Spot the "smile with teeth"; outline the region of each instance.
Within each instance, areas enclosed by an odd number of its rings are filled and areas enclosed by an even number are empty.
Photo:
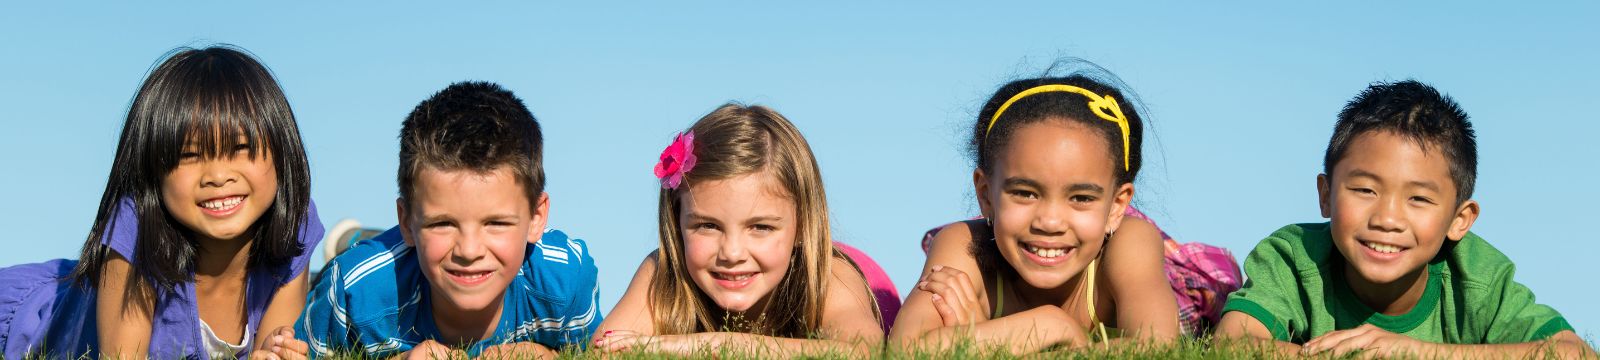
[[[1361,243],[1365,246],[1377,252],[1386,254],[1397,253],[1404,250],[1403,248],[1397,246],[1371,242],[1362,241]]]
[[[1040,247],[1029,244],[1023,243],[1024,249],[1029,252],[1040,257],[1047,258],[1054,258],[1063,256],[1071,249],[1070,247],[1064,248],[1048,248]]]
[[[493,272],[491,271],[480,271],[452,270],[446,269],[447,274],[457,283],[463,285],[474,285],[485,282]]]
[[[221,211],[230,209],[241,203],[244,198],[241,194],[237,196],[232,196],[208,200],[200,203],[200,206],[215,211]]]
[[[752,272],[750,273],[741,273],[731,274],[719,272],[712,272],[711,274],[714,278],[718,280],[735,281],[742,281],[748,279],[756,274]]]

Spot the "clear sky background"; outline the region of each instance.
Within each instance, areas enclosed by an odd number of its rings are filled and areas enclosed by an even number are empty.
[[[656,181],[650,169],[673,134],[727,100],[770,105],[794,121],[813,146],[823,171],[838,238],[875,256],[904,293],[925,260],[917,245],[923,230],[975,214],[963,133],[990,92],[1008,79],[1038,74],[1059,56],[1091,59],[1122,77],[1149,107],[1148,164],[1140,179],[1136,201],[1179,241],[1223,245],[1241,259],[1263,236],[1288,223],[1319,221],[1314,180],[1338,108],[1370,82],[1414,78],[1435,85],[1463,104],[1478,131],[1481,157],[1476,197],[1485,210],[1475,229],[1518,264],[1518,278],[1592,340],[1600,328],[1596,255],[1590,206],[1598,201],[1593,84],[1600,84],[1600,3],[1536,4],[1210,4],[1171,3],[1152,6],[1053,1],[1020,3],[856,2],[756,5],[741,2],[545,5],[514,3],[217,4],[213,2],[69,5],[11,2],[0,4],[0,229],[0,266],[76,256],[93,219],[128,105],[148,69],[174,46],[232,43],[252,51],[276,73],[296,113],[310,157],[314,198],[327,225],[349,217],[380,227],[393,226],[399,123],[415,104],[455,80],[487,80],[501,83],[521,96],[543,124],[553,225],[587,240],[600,267],[601,301],[607,310],[619,297],[640,259],[656,247]]]

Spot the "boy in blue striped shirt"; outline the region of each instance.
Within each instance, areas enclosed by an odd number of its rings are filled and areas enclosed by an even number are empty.
[[[294,334],[312,357],[360,353],[376,357],[431,358],[496,354],[527,357],[552,355],[565,346],[583,346],[602,319],[597,306],[596,268],[583,241],[546,228],[549,200],[543,191],[542,140],[536,120],[515,95],[492,83],[466,82],[454,84],[418,105],[406,119],[401,130],[398,213],[400,225],[339,255],[321,273]]]

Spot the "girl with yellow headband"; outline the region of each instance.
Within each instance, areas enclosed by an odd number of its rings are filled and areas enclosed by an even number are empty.
[[[896,345],[914,350],[939,351],[969,340],[980,346],[1002,346],[1014,353],[1031,353],[1058,347],[1076,347],[1117,337],[1147,341],[1168,341],[1182,334],[1178,301],[1168,280],[1171,262],[1164,263],[1164,234],[1129,205],[1136,191],[1133,184],[1141,163],[1142,119],[1120,90],[1088,75],[1015,80],[1001,87],[984,106],[972,130],[971,152],[976,164],[973,183],[982,218],[944,226],[925,245],[929,255],[921,277],[899,313],[888,338]],[[1225,267],[1233,266],[1233,259],[1223,252]]]

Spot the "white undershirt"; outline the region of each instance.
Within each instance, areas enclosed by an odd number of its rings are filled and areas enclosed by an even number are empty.
[[[199,321],[202,333],[202,339],[206,351],[211,359],[232,359],[237,358],[238,354],[246,348],[250,341],[251,335],[249,329],[245,329],[245,332],[241,340],[241,344],[235,345],[220,339],[204,321]]]

